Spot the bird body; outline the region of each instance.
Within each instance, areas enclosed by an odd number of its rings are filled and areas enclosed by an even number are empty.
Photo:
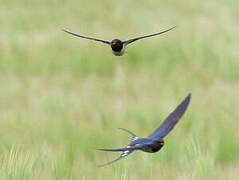
[[[148,138],[139,138],[128,145],[131,147],[136,146],[139,144],[143,144],[146,145],[138,150],[140,150],[146,152],[153,153],[158,151],[162,148],[164,144],[164,140],[163,139],[155,140]]]
[[[118,39],[113,39],[110,44],[112,51],[112,53],[116,56],[122,56],[125,52],[125,43],[122,41]]]
[[[139,150],[150,153],[154,153],[160,150],[164,145],[164,139],[163,139],[174,127],[178,122],[185,112],[189,104],[191,98],[191,94],[189,94],[176,108],[173,112],[168,115],[168,116],[158,128],[151,134],[148,137],[144,138],[139,138],[138,136],[126,129],[120,128],[119,129],[123,130],[130,134],[132,137],[131,142],[125,147],[127,148],[111,149],[97,149],[101,151],[122,152],[118,158],[112,161],[105,164],[101,165],[102,166],[108,165],[123,158],[127,156],[136,150]]]
[[[164,31],[162,31],[158,33],[153,34],[139,37],[134,38],[124,41],[123,41],[119,39],[113,39],[112,41],[108,41],[94,38],[80,35],[63,29],[63,31],[67,33],[76,37],[82,38],[90,40],[92,40],[104,43],[105,44],[110,45],[111,49],[112,49],[112,53],[116,56],[120,56],[124,55],[126,46],[138,40],[147,38],[160,35],[161,34],[165,33],[171,30],[177,26],[175,26],[171,28]]]

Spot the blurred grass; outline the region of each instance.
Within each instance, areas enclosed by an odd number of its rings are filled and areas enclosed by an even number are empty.
[[[239,14],[237,0],[203,1],[196,0],[186,1],[169,0],[165,2],[137,0],[129,1],[124,0],[115,2],[109,0],[99,1],[83,1],[9,0],[0,0],[0,115],[0,175],[1,179],[147,179],[239,179],[239,129],[238,125],[239,87],[239,48],[238,44]],[[176,128],[166,139],[166,146],[157,155],[138,152],[115,164],[104,168],[97,168],[95,165],[112,159],[114,154],[97,152],[93,149],[101,147],[121,147],[128,143],[128,136],[116,130],[117,127],[125,127],[142,136],[146,136],[157,127],[166,115],[186,96],[188,92],[192,92],[192,101],[186,114]],[[111,40],[114,36],[125,39],[166,29],[177,24],[173,31],[160,37],[140,41],[128,47],[126,56],[114,57],[107,46],[101,44],[73,38],[62,32],[63,27],[82,34]]]

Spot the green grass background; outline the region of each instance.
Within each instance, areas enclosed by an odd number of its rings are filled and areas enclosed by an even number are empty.
[[[239,16],[239,0],[210,0],[206,1],[194,0],[170,0],[166,1],[150,0],[123,0],[119,1],[105,0],[101,1],[73,0],[0,0],[0,163],[0,180],[65,179],[118,179],[122,180],[161,179],[208,179],[235,180],[239,179],[239,48],[238,40]],[[128,135],[117,130],[118,127],[128,128],[140,136],[148,136],[190,91],[192,95],[192,100],[187,112],[175,129],[166,138],[165,146],[160,152],[153,154],[138,152],[108,167],[99,168],[95,165],[114,159],[117,153],[97,152],[95,148],[105,148],[122,147],[130,141]],[[123,39],[156,32],[177,25],[176,29],[160,37],[140,41],[129,46],[124,57],[113,57],[109,48],[103,44],[71,37],[60,30],[64,28],[83,34],[108,40],[117,37]]]

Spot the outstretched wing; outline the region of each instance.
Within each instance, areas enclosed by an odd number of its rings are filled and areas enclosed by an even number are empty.
[[[159,128],[154,131],[148,138],[159,139],[160,139],[166,136],[174,127],[183,115],[185,112],[189,104],[191,98],[191,94],[190,94],[180,103],[182,104],[178,105],[176,109],[170,114],[169,115],[164,121]]]
[[[89,37],[84,36],[71,32],[67,30],[62,29],[64,30],[63,31],[71,35],[82,38],[92,40],[101,42],[106,44],[110,44],[110,42],[108,41],[103,40]]]
[[[125,45],[129,44],[137,40],[138,40],[150,37],[156,36],[167,32],[175,28],[177,26],[175,26],[171,28],[160,32],[158,33],[153,34],[144,36],[138,37],[124,41]]]
[[[100,167],[106,166],[111,164],[127,156],[135,150],[125,150],[127,151],[122,151],[124,152],[120,154],[119,157],[111,161],[101,165],[97,165]]]

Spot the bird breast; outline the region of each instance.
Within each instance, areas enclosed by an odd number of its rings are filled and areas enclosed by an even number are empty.
[[[122,56],[124,53],[124,48],[120,51],[116,51],[112,50],[113,54],[116,56]]]

